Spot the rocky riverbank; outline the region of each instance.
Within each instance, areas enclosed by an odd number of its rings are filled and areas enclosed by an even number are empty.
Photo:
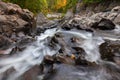
[[[118,74],[119,75],[120,75],[119,70],[120,69],[116,67],[112,64],[116,64],[120,67],[119,63],[120,57],[119,58],[120,48],[120,44],[119,46],[120,40],[120,23],[119,19],[120,11],[120,6],[116,6],[118,7],[115,7],[109,11],[96,13],[80,15],[78,14],[72,15],[68,15],[61,20],[57,21],[57,25],[53,25],[51,27],[50,24],[47,24],[43,29],[43,26],[42,25],[38,27],[38,29],[43,30],[49,29],[54,27],[61,28],[67,32],[65,33],[61,33],[55,34],[55,35],[49,42],[49,46],[53,48],[53,49],[57,46],[55,45],[60,45],[61,47],[59,50],[58,55],[50,56],[46,55],[43,64],[44,62],[45,71],[43,68],[43,72],[45,72],[45,75],[44,80],[69,80],[73,80],[83,79],[88,80],[94,77],[94,80],[101,80],[102,77],[104,79],[102,80],[107,80],[112,79],[119,80]],[[89,49],[91,51],[92,47],[93,48],[95,49],[89,54],[93,54],[97,49],[97,48],[93,46],[95,44],[100,44],[95,41],[96,43],[92,42],[94,43],[90,45],[89,40],[89,39],[84,46],[88,46],[89,45],[87,48],[83,47],[84,41],[84,39],[80,38],[77,37],[77,35],[81,36],[79,33],[79,32],[83,31],[82,33],[86,35],[88,33],[84,33],[84,32],[88,32],[89,36],[88,37],[88,39],[90,35],[91,34],[94,36],[98,36],[99,34],[99,37],[92,40],[100,39],[98,38],[101,37],[102,37],[104,41],[98,47],[100,55],[100,59],[102,59],[102,61],[98,62],[98,64],[96,64],[96,62],[92,61],[94,62],[89,61],[89,59],[87,60],[85,56],[89,53]],[[95,77],[94,70],[98,70],[99,71],[95,73],[98,74],[99,74],[103,77],[97,76],[101,78],[99,78]],[[48,64],[50,68],[47,67],[47,75],[46,72],[46,64],[48,67]],[[72,74],[72,71],[73,73],[75,69],[76,73],[77,74]],[[102,72],[103,74],[104,75],[100,74],[101,70],[105,70]],[[96,58],[96,55],[93,55],[94,57],[92,58]],[[89,72],[89,69],[92,69],[91,72]],[[85,78],[85,76],[87,76],[90,78]],[[85,36],[82,36],[83,37],[86,39]],[[84,69],[86,69],[87,67],[88,71]],[[93,76],[88,76],[91,74]],[[108,74],[110,77],[107,76]],[[88,55],[91,56],[93,56],[92,55]],[[112,70],[112,71],[109,70],[113,69]],[[79,73],[79,72],[81,72],[83,73]],[[82,67],[84,66],[85,68]],[[77,73],[78,70],[78,74]]]
[[[27,9],[23,9],[17,5],[15,4],[9,3],[5,3],[0,1],[0,54],[9,54],[10,51],[14,49],[11,48],[15,48],[17,44],[18,43],[20,42],[24,44],[25,40],[27,42],[26,40],[30,41],[27,39],[30,38],[31,38],[32,33],[36,23],[35,22],[34,14],[28,10]],[[7,51],[9,52],[6,52]]]

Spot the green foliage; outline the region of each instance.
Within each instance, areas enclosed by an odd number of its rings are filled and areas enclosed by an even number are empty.
[[[84,3],[94,3],[104,1],[102,0],[83,0]]]
[[[46,13],[53,12],[63,12],[63,13],[67,11],[67,9],[74,7],[73,8],[77,5],[75,4],[80,0],[2,0],[6,2],[11,2],[19,5],[23,8],[26,8],[35,13],[42,12],[46,14]],[[87,4],[96,3],[106,1],[108,0],[81,0],[83,4],[84,3]],[[115,0],[118,1],[120,0]],[[113,0],[109,0],[111,1]]]
[[[67,4],[65,10],[66,8],[66,12],[68,8],[69,10],[72,6],[74,8],[75,7],[77,2],[79,1],[77,0],[68,0]]]
[[[26,8],[30,10],[35,13],[39,12],[40,11],[44,9],[42,8],[46,9],[47,8],[47,4],[46,0],[33,0],[35,1],[31,0],[2,0],[6,2],[11,2],[19,5],[23,8]]]
[[[75,6],[75,5],[78,0],[2,0],[6,2],[11,2],[19,5],[23,8],[26,8],[30,10],[35,13],[41,12],[45,13],[52,12],[66,12],[67,9],[72,7]]]

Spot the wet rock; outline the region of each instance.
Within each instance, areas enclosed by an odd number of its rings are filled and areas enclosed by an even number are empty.
[[[46,16],[41,13],[40,12],[37,16],[36,25],[37,23],[36,30],[36,35],[40,35],[38,34],[42,33],[47,29],[48,29],[52,28],[57,27],[58,23],[57,25],[58,22],[56,21],[47,19],[47,17],[44,17]]]
[[[112,8],[114,9],[110,11],[109,9],[107,12],[107,10],[103,12],[95,13],[91,14],[93,15],[85,14],[81,16],[79,15],[81,14],[76,14],[70,18],[68,19],[64,19],[66,20],[62,19],[64,20],[60,23],[62,23],[61,27],[66,30],[76,29],[83,30],[88,30],[93,31],[90,26],[94,26],[92,27],[97,28],[103,30],[113,30],[115,28],[115,24],[119,24],[120,23],[119,18],[119,14],[120,14],[119,12],[119,7],[114,7],[116,8]],[[118,11],[115,11],[115,9],[118,10]],[[91,10],[90,12],[92,12]]]
[[[62,14],[60,13],[52,13],[54,14],[51,13],[50,15],[50,13],[46,15],[47,18],[52,19],[57,19],[62,18]]]
[[[56,63],[58,64],[62,64],[62,63],[66,64],[70,64],[74,65],[75,63],[74,59],[75,60],[74,58],[76,57],[73,55],[67,55],[61,54],[57,54],[53,56],[50,56],[48,55],[44,57],[43,63],[47,65],[52,65]]]
[[[19,29],[19,27],[23,27],[23,26],[28,24],[29,23],[21,19],[17,19],[16,21],[18,25],[22,25],[21,24],[23,25],[18,27]]]
[[[71,48],[72,47],[68,46],[68,44],[67,40],[69,40],[69,38],[65,39],[64,35],[63,37],[62,34],[56,34],[56,37],[52,38],[50,46],[51,45],[52,46],[56,44],[56,43],[62,48],[59,49],[59,53],[65,54],[65,55],[73,53],[71,52]]]
[[[119,65],[120,65],[120,56],[118,57],[119,56],[115,57],[114,58],[114,62]]]
[[[0,35],[0,49],[5,50],[3,49],[8,49],[12,43],[12,42],[13,41],[8,38],[4,36]]]
[[[21,13],[18,9],[18,13],[19,13],[21,18],[26,21],[30,23],[34,23],[33,22],[35,18],[34,19],[34,14],[27,9],[23,9],[23,13],[21,10]],[[34,26],[33,25],[33,27],[34,27]]]
[[[72,28],[73,27],[68,24],[66,22],[62,27],[62,29],[67,30],[71,30]]]
[[[48,22],[48,19],[41,13],[39,13],[37,17],[37,25],[41,25]]]
[[[65,63],[63,64],[69,64],[74,65],[75,63],[75,59],[74,61],[75,56],[73,55],[56,55],[55,58],[55,62],[58,63],[63,63],[61,64]]]
[[[6,3],[0,1],[0,9],[5,10],[7,9]]]
[[[115,7],[110,11],[115,12],[120,12],[120,6],[117,6]]]
[[[120,14],[118,15],[117,16],[114,20],[115,23],[120,25]]]
[[[22,39],[21,40],[18,38],[19,39],[16,44],[18,47],[22,47],[23,45],[23,47],[30,43],[33,43],[31,42],[35,41],[35,39],[31,37],[27,36],[23,37],[21,37]]]
[[[57,22],[50,20],[46,20],[46,22],[43,22],[39,23],[38,21],[36,29],[36,34],[39,35],[39,34],[44,32],[45,30],[57,27]]]
[[[63,37],[63,34],[56,34],[55,37],[52,38],[50,42],[50,47],[51,45],[53,49],[54,48],[56,44],[60,46],[60,48],[58,52],[59,54],[55,56],[54,55],[55,62],[67,64],[71,64],[82,65],[90,65],[90,61],[89,63],[85,58],[86,52],[80,47],[77,46],[80,45],[81,42],[81,45],[83,40],[78,38],[74,36],[73,37],[70,35],[65,35],[67,36],[64,35]]]
[[[4,15],[0,15],[0,23],[2,21],[6,21],[7,19]]]
[[[18,35],[16,36],[21,37],[25,37],[25,36],[24,32],[20,32],[16,34]]]
[[[72,36],[71,41],[72,43],[76,43],[79,42],[79,38],[73,37]]]
[[[43,62],[46,64],[53,64],[54,62],[54,57],[48,55],[47,54],[44,58]]]
[[[19,80],[38,80],[38,76],[42,74],[43,68],[43,66],[36,65],[22,75],[22,79]]]
[[[12,49],[8,49],[4,50],[0,50],[0,55],[10,54],[12,51]]]
[[[6,46],[6,49],[10,47],[9,46],[13,44],[13,43],[20,42],[18,41],[22,39],[22,37],[26,37],[26,35],[31,35],[33,31],[33,27],[36,27],[33,24],[35,23],[35,19],[33,13],[26,9],[22,9],[22,8],[15,4],[9,3],[7,3],[0,1],[0,35],[1,35],[0,37],[1,49],[2,49],[4,45],[4,49]],[[2,41],[4,42],[1,42]]]
[[[86,66],[94,64],[93,63],[86,60],[85,57],[86,53],[82,48],[78,47],[72,47],[75,51],[76,49],[76,53],[75,56],[76,54],[75,60],[75,64],[77,65]]]
[[[111,30],[115,29],[115,25],[111,20],[107,19],[103,19],[105,18],[101,19],[101,21],[99,22],[94,23],[91,27],[95,29],[106,30]]]
[[[108,19],[109,19],[115,23],[117,23],[113,20],[118,16],[118,13],[116,12],[112,12],[108,14],[110,15],[106,16],[107,18]]]
[[[15,55],[17,53],[21,52],[26,49],[26,46],[23,45],[21,48],[21,46],[17,46],[12,48],[10,54],[9,52],[9,56]]]
[[[91,23],[92,22],[88,20],[90,19],[84,18],[80,17],[82,18],[80,18],[76,16],[70,19],[65,22],[64,23],[62,26],[63,29],[68,30],[74,29],[81,30],[86,30],[86,32],[88,28],[90,31],[90,28],[89,27]]]
[[[120,58],[120,42],[118,41],[106,41],[106,42],[100,45],[100,50],[101,58],[104,60],[111,61],[120,62],[116,60],[120,60],[117,58]]]
[[[7,76],[16,70],[13,68],[11,68],[7,70],[3,73],[2,79],[0,78],[1,80],[5,80],[10,76]]]
[[[73,15],[73,10],[71,9],[69,9],[65,15],[65,19],[71,19],[69,18],[73,17],[74,13]]]

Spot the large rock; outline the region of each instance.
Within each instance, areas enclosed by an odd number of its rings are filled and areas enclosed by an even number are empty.
[[[110,11],[115,12],[120,12],[120,6],[117,6],[115,7]]]
[[[115,29],[115,25],[111,20],[107,19],[103,19],[105,18],[101,19],[101,21],[94,23],[91,27],[96,29],[105,30],[111,30]]]
[[[100,45],[100,49],[101,57],[103,60],[109,61],[113,61],[120,64],[119,60],[120,58],[120,41],[106,41],[106,42]]]
[[[0,37],[0,43],[3,43],[0,46],[2,50],[6,45],[6,49],[9,48],[10,44],[13,44],[13,42],[17,42],[18,41],[27,35],[31,35],[32,32],[34,27],[36,26],[34,26],[35,22],[35,19],[33,13],[26,9],[22,9],[22,8],[15,4],[9,3],[5,3],[1,1],[0,2],[0,35],[3,37]]]
[[[0,36],[0,49],[6,49],[9,45],[10,47],[10,45],[12,41],[6,37],[1,35]]]
[[[114,20],[115,23],[120,25],[120,13]]]
[[[67,21],[67,25],[64,26],[66,26],[65,29],[66,29],[67,26],[67,30],[68,29],[70,29],[77,26],[78,27],[80,28],[78,29],[87,29],[91,28],[89,27],[96,24],[93,23],[97,23],[97,26],[99,22],[100,24],[99,23],[100,27],[102,25],[103,26],[103,24],[105,28],[104,29],[106,30],[110,30],[115,28],[113,24],[119,24],[120,26],[120,7],[119,6],[115,7],[111,7],[114,8],[112,10],[108,10],[107,12],[107,10],[103,12],[100,12],[96,13],[92,11],[92,10],[85,14],[82,14],[82,17],[81,14],[77,14]],[[88,14],[91,13],[93,14]],[[75,22],[77,23],[72,23]],[[101,27],[99,28],[101,29]],[[103,28],[102,29],[103,30]]]

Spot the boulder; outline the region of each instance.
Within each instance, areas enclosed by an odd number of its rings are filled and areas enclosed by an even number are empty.
[[[113,21],[115,23],[117,23],[113,20],[118,16],[118,13],[116,12],[110,12],[108,16],[107,15],[107,19],[109,19]]]
[[[120,56],[120,41],[106,41],[106,42],[100,45],[100,51],[101,57],[103,60],[110,61],[119,62]]]
[[[13,41],[8,38],[4,36],[0,35],[0,51],[2,49],[3,50],[8,49],[12,43],[12,42]]]
[[[37,25],[39,25],[39,26],[48,22],[48,19],[41,13],[40,12],[37,16]]]
[[[27,35],[29,35],[29,37],[32,33],[35,22],[35,19],[33,13],[26,9],[23,9],[19,6],[15,4],[9,3],[7,3],[0,1],[0,37],[1,49],[5,49],[4,46],[6,46],[6,49],[10,47],[9,46],[18,41]]]
[[[22,78],[19,78],[19,80],[38,80],[38,77],[41,73],[42,75],[43,67],[40,65],[36,65],[22,75]]]
[[[91,27],[95,29],[106,30],[111,30],[115,29],[115,25],[111,20],[107,19],[103,19],[105,18],[101,19],[99,22],[95,22]]]
[[[75,56],[76,54],[75,59],[75,65],[88,66],[88,65],[91,66],[95,64],[95,63],[90,62],[85,59],[86,52],[84,51],[85,50],[80,47],[72,47],[76,52]]]
[[[120,14],[118,15],[117,16],[114,20],[115,23],[120,25]]]
[[[32,31],[32,27],[34,27],[33,24],[35,20],[34,17],[33,13],[26,9],[23,9],[19,7],[19,6],[15,4],[9,3],[0,2],[0,13],[1,11],[0,16],[0,21],[1,25],[0,28],[7,28],[3,26],[12,27],[9,29],[13,32],[16,31],[17,32],[22,31],[26,33],[27,34],[32,33],[29,31]],[[3,33],[5,33],[5,34],[7,33],[3,30],[2,34]],[[28,32],[25,32],[26,31]]]
[[[115,12],[120,12],[120,6],[117,6],[115,7],[110,11]]]

